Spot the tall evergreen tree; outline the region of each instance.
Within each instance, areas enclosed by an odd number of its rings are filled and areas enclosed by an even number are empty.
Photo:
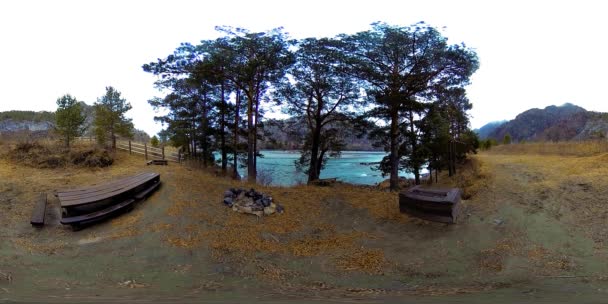
[[[236,98],[236,105],[231,104],[231,95],[237,92],[235,86],[226,79],[226,71],[230,57],[228,53],[221,50],[218,44],[226,42],[224,38],[216,40],[206,40],[197,45],[185,43],[180,45],[173,54],[162,60],[143,65],[144,71],[153,73],[161,77],[154,83],[160,90],[168,90],[172,92],[163,98],[154,98],[148,101],[154,108],[163,108],[170,111],[167,115],[154,118],[167,125],[167,130],[172,136],[172,144],[185,147],[187,151],[193,157],[202,159],[205,166],[213,157],[213,151],[219,148],[222,168],[226,172],[230,151],[237,151],[240,123],[240,98]],[[232,135],[236,136],[230,145]],[[200,154],[196,148],[203,148]]]
[[[257,172],[256,159],[257,153],[258,127],[261,117],[260,105],[264,98],[271,84],[281,81],[285,74],[286,70],[293,62],[293,57],[288,48],[291,43],[287,38],[285,33],[279,28],[266,32],[252,33],[243,29],[217,28],[228,36],[224,39],[219,40],[219,48],[228,58],[225,76],[236,88],[246,100],[247,126],[247,137],[248,151],[247,158],[248,178],[251,182],[256,180]]]
[[[475,52],[462,45],[448,45],[447,40],[436,29],[421,23],[406,27],[391,26],[383,23],[374,23],[371,30],[349,35],[343,35],[342,39],[347,43],[345,50],[350,58],[350,63],[356,75],[367,83],[367,95],[374,99],[375,107],[366,114],[385,121],[386,125],[372,133],[385,144],[385,150],[390,153],[383,161],[381,167],[385,173],[390,173],[390,186],[393,190],[398,189],[398,173],[400,167],[413,173],[417,184],[420,182],[420,171],[425,162],[425,154],[421,145],[421,135],[420,128],[426,107],[423,103],[428,100],[432,90],[438,86],[449,87],[467,85],[470,75],[479,67]]]
[[[82,135],[85,129],[84,125],[86,117],[83,113],[82,105],[72,96],[68,94],[58,98],[56,102],[58,107],[55,115],[57,132],[65,138],[65,142],[68,149],[70,148],[70,141],[74,138]]]
[[[98,99],[96,103],[94,104],[96,117],[94,123],[95,133],[100,144],[105,144],[108,135],[112,142],[112,148],[116,149],[116,136],[119,135],[126,137],[132,137],[134,127],[131,119],[125,117],[125,113],[133,107],[125,99],[121,97],[121,93],[112,87],[106,87],[106,94]]]
[[[279,97],[285,101],[287,113],[306,122],[308,133],[303,144],[301,158],[297,161],[298,167],[306,168],[302,171],[308,174],[308,184],[318,179],[324,164],[330,155],[338,156],[345,144],[339,134],[339,122],[347,120],[353,116],[349,111],[359,99],[359,89],[356,79],[345,70],[344,57],[339,47],[340,41],[325,38],[321,39],[310,38],[301,41],[295,54],[296,62],[289,70],[290,80],[284,82],[278,92]]]

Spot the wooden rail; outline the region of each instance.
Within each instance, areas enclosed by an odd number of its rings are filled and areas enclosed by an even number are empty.
[[[132,153],[143,155],[146,160],[151,159],[160,159],[180,163],[182,159],[182,156],[180,152],[174,152],[166,153],[164,146],[158,148],[150,146],[146,143],[141,143],[128,140],[117,140],[116,144],[116,148],[122,150],[128,151],[130,155]],[[76,140],[85,141],[93,141],[96,139],[93,137],[77,137]]]

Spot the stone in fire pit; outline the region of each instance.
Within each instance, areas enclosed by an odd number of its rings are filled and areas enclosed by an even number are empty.
[[[235,211],[242,213],[247,213],[256,215],[260,217],[264,215],[270,215],[274,213],[283,213],[284,209],[282,206],[274,203],[272,197],[260,192],[257,192],[253,189],[248,190],[240,188],[231,188],[224,193],[223,203]]]

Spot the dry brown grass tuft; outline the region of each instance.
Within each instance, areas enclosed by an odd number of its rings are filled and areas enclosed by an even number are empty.
[[[460,168],[459,175],[457,176],[457,180],[456,187],[463,189],[462,198],[466,200],[471,198],[478,194],[481,190],[487,187],[488,181],[491,176],[491,174],[488,170],[479,159],[473,157],[468,159],[466,163]]]
[[[260,262],[260,255],[275,254],[286,256],[299,257],[327,256],[336,261],[342,260],[343,268],[335,268],[342,271],[346,269],[363,271],[369,273],[378,273],[384,265],[384,259],[373,249],[361,248],[361,241],[374,237],[367,233],[355,231],[339,231],[331,220],[336,215],[326,206],[331,202],[336,200],[347,203],[345,208],[353,207],[366,210],[376,219],[407,221],[408,217],[399,213],[397,201],[397,194],[345,185],[337,185],[329,187],[300,186],[289,188],[256,186],[256,190],[271,195],[275,201],[285,207],[285,213],[258,218],[254,216],[236,213],[221,203],[224,190],[234,187],[251,188],[255,186],[215,177],[214,173],[201,170],[189,170],[185,168],[177,168],[180,172],[176,172],[175,180],[178,190],[171,194],[171,203],[166,210],[167,214],[180,221],[175,225],[171,225],[165,233],[164,240],[172,246],[188,249],[209,246],[213,258],[219,261],[226,259],[256,261],[260,265],[266,265]],[[265,274],[278,279],[287,274],[268,269]],[[201,200],[192,200],[196,196]],[[164,230],[164,226],[157,229]]]
[[[259,269],[258,276],[265,280],[278,281],[284,281],[288,279],[292,278],[297,275],[295,272],[286,269],[273,264],[260,264],[256,266]]]
[[[478,262],[480,270],[484,271],[499,272],[503,270],[505,266],[504,264],[507,257],[514,254],[518,253],[519,249],[522,245],[520,243],[511,238],[503,238],[505,239],[498,240],[493,247],[483,250],[479,253],[478,258]]]
[[[353,232],[351,233],[328,233],[328,235],[324,237],[317,237],[311,236],[296,240],[293,241],[288,244],[286,250],[294,256],[305,256],[305,257],[331,253],[335,253],[341,250],[351,251],[355,250],[355,246],[358,241],[367,236],[367,234],[359,232]]]
[[[465,162],[457,166],[456,174],[451,177],[448,176],[448,172],[442,171],[439,175],[439,184],[430,184],[430,187],[441,187],[439,188],[454,187],[462,189],[462,199],[468,200],[474,197],[482,190],[487,187],[493,175],[490,168],[489,169],[477,155],[470,155],[465,161]]]
[[[44,143],[41,141],[28,141],[17,143],[8,153],[9,159],[18,164],[29,166],[35,168],[62,168],[73,165],[80,167],[98,167],[100,168],[107,167],[113,164],[114,160],[113,154],[104,149],[100,149],[93,145],[87,145],[81,144],[72,146],[70,150],[55,143]]]
[[[604,140],[599,140],[595,141],[579,141],[557,142],[537,142],[514,144],[504,145],[500,145],[492,148],[489,152],[499,154],[531,154],[550,155],[573,156],[589,156],[604,153],[608,153],[608,141]]]
[[[42,253],[46,254],[51,255],[56,253],[67,246],[66,242],[58,240],[57,241],[53,240],[45,242],[36,242],[30,239],[19,238],[17,239],[13,239],[12,242],[14,245],[30,253],[30,254],[35,253]]]
[[[361,271],[370,274],[380,274],[384,271],[382,271],[387,264],[384,254],[382,250],[375,249],[371,250],[360,249],[356,251],[348,254],[343,255],[337,260],[337,264],[338,268],[348,271]]]

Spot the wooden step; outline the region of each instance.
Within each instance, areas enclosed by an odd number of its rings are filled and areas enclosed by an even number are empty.
[[[32,214],[31,221],[31,225],[33,226],[40,227],[44,225],[45,214],[46,214],[47,197],[46,193],[40,193]]]
[[[132,205],[135,201],[135,199],[128,199],[118,204],[116,204],[104,209],[87,214],[76,216],[70,217],[66,217],[62,218],[60,222],[65,225],[80,225],[87,224],[93,222],[102,220],[120,212],[121,211],[132,207]]]
[[[159,187],[161,183],[162,182],[158,181],[146,189],[140,192],[135,195],[135,199],[140,200],[144,198]]]

